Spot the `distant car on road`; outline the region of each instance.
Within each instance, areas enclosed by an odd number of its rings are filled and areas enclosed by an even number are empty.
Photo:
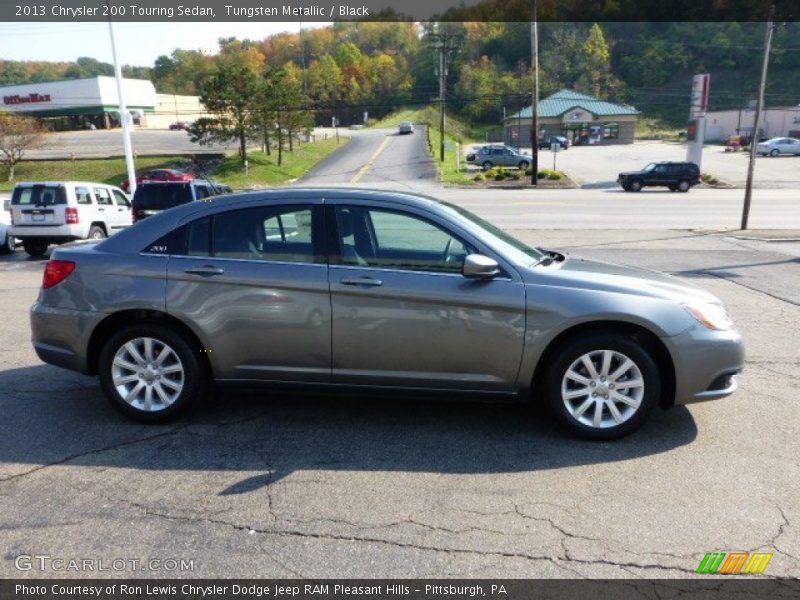
[[[21,241],[26,252],[32,256],[42,256],[50,244],[59,244],[82,239],[101,240],[132,224],[130,198],[118,188],[101,183],[85,182],[37,182],[18,184],[14,189],[11,201],[12,225],[10,234]]]
[[[408,121],[404,121],[399,124],[398,129],[398,135],[410,134],[414,134],[414,128],[413,123]]]
[[[557,143],[563,149],[568,149],[570,145],[569,139],[563,136],[548,136],[539,140],[539,149],[551,149],[552,145]]]
[[[491,169],[496,166],[509,167],[516,167],[522,170],[527,170],[531,163],[531,155],[523,154],[505,145],[488,145],[479,148],[475,153],[472,153],[467,156],[467,162],[479,165],[485,170]]]
[[[757,143],[756,152],[763,156],[770,156],[775,157],[781,155],[800,155],[800,140],[788,137],[776,137],[763,142]]]
[[[252,192],[217,202],[194,202],[166,211],[100,243],[58,248],[44,269],[42,288],[30,313],[33,347],[42,361],[98,377],[110,404],[128,416],[148,423],[175,417],[204,395],[214,383],[273,386],[299,384],[382,395],[390,392],[452,395],[469,394],[531,403],[534,419],[546,408],[572,433],[595,440],[615,439],[639,428],[654,408],[722,398],[737,390],[735,375],[744,367],[744,346],[721,302],[712,294],[678,278],[656,272],[576,258],[529,246],[458,206],[408,194],[350,189],[295,188]],[[670,424],[660,435],[675,435]]]
[[[625,191],[638,192],[644,187],[667,187],[672,191],[687,192],[693,186],[701,183],[699,168],[696,164],[688,162],[655,162],[647,165],[643,170],[619,173],[617,181]]]
[[[192,127],[192,123],[188,121],[176,121],[169,125],[169,130],[187,130]]]
[[[179,205],[208,198],[214,196],[231,192],[231,187],[223,186],[207,180],[194,179],[190,181],[158,182],[145,182],[138,186],[134,194],[132,203],[133,209],[133,222],[137,222],[162,211]]]
[[[147,182],[181,182],[190,181],[195,178],[193,174],[174,169],[154,169],[143,172],[137,176],[136,180],[137,186]],[[120,188],[128,192],[130,184],[128,179],[121,181]]]

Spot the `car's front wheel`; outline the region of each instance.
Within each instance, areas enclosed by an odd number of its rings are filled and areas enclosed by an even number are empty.
[[[777,157],[780,153],[781,152],[777,149],[774,149],[770,151],[769,155],[772,157]]]
[[[488,171],[489,170],[493,167],[493,163],[490,161],[485,161],[482,163],[482,167],[484,171]]]
[[[529,164],[528,162],[523,160],[519,162],[518,166],[519,170],[524,171],[525,171],[529,168]]]
[[[628,186],[628,190],[633,192],[637,192],[641,191],[642,187],[642,183],[640,180],[636,179],[636,180],[631,181]]]
[[[652,409],[658,403],[661,391],[658,367],[652,357],[644,348],[629,337],[613,334],[594,334],[574,339],[557,350],[545,383],[545,393],[549,407],[560,423],[573,434],[591,440],[611,440],[630,434],[641,426]]]
[[[147,423],[164,422],[183,412],[199,398],[205,385],[205,378],[201,367],[199,351],[180,334],[169,328],[155,324],[143,324],[126,327],[108,339],[99,356],[98,369],[101,385],[106,396],[113,406],[131,418]]]

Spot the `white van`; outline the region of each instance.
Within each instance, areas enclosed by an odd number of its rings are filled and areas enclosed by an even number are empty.
[[[11,201],[12,235],[21,241],[26,252],[32,256],[42,256],[50,244],[58,244],[81,239],[102,239],[132,224],[130,198],[119,188],[101,183],[81,182],[38,182],[34,183],[20,183],[15,187]]]

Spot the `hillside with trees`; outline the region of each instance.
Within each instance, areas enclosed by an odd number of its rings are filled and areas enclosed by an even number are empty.
[[[419,106],[430,104],[438,96],[438,82],[434,66],[434,53],[427,40],[432,26],[407,22],[342,23],[295,33],[281,33],[262,40],[221,39],[219,53],[212,56],[190,49],[177,49],[169,56],[160,56],[152,67],[124,67],[125,76],[151,78],[159,92],[206,96],[216,77],[236,62],[259,79],[266,79],[278,77],[294,82],[289,95],[267,111],[276,114],[309,107],[317,124],[329,123],[334,114],[344,123],[360,122],[364,111],[377,119],[402,105]],[[540,23],[540,78],[542,97],[564,87],[636,106],[645,114],[679,126],[686,121],[691,75],[700,72],[711,72],[711,109],[746,107],[755,96],[764,30],[764,23],[546,23]],[[447,78],[449,109],[474,123],[499,123],[504,111],[509,114],[530,103],[530,28],[528,23],[446,23],[464,40],[452,63]],[[766,101],[771,106],[800,104],[800,23],[783,24],[775,34]],[[113,74],[111,65],[83,57],[74,63],[0,61],[0,85],[6,85]]]

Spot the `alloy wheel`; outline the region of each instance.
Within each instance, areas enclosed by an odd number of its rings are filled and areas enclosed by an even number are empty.
[[[561,398],[567,411],[575,420],[583,425],[597,429],[615,427],[627,421],[637,413],[644,397],[645,388],[643,375],[639,367],[633,360],[621,352],[606,349],[587,352],[575,360],[566,371],[563,377],[561,387]]]
[[[185,370],[182,362],[174,349],[162,341],[149,337],[140,337],[129,340],[120,347],[115,354],[112,363],[112,379],[114,387],[121,398],[132,407],[145,412],[159,412],[171,406],[180,396],[185,384]]]

